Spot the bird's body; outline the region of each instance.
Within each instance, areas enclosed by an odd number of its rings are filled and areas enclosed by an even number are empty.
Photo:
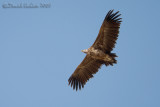
[[[79,89],[83,88],[86,83],[89,79],[93,77],[93,73],[94,75],[102,65],[105,64],[106,66],[111,65],[113,66],[114,63],[117,63],[115,57],[117,57],[115,53],[111,53],[111,52],[115,46],[116,41],[118,37],[119,29],[121,21],[121,18],[117,18],[120,16],[119,11],[115,13],[111,13],[114,11],[112,10],[110,10],[107,14],[105,18],[99,31],[99,32],[98,36],[93,44],[90,48],[81,51],[85,53],[86,53],[86,57],[84,59],[78,66],[74,72],[69,79],[69,84],[71,84],[71,88],[73,85],[73,89]]]
[[[85,49],[85,52],[83,53],[85,53],[91,57],[92,58],[100,62],[106,63],[110,62],[108,63],[114,63],[114,59],[115,60],[113,56],[112,57],[112,52],[110,55],[108,52],[108,54],[99,49],[95,49],[94,47],[90,47],[89,49]],[[83,52],[83,51],[82,50],[82,52]]]

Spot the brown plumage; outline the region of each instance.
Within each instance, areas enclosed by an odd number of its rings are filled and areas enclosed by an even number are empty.
[[[86,83],[89,79],[93,77],[93,74],[95,74],[101,66],[101,65],[105,64],[106,66],[110,65],[114,66],[112,65],[117,62],[115,58],[116,57],[117,57],[115,53],[111,53],[111,52],[115,46],[116,41],[118,37],[119,30],[121,22],[121,18],[118,17],[122,14],[117,14],[120,12],[113,13],[113,10],[110,10],[107,14],[105,18],[99,31],[98,37],[96,39],[94,43],[89,49],[83,50],[83,52],[87,54],[83,61],[81,63],[76,69],[69,79],[68,81],[72,88],[77,90],[83,88]]]

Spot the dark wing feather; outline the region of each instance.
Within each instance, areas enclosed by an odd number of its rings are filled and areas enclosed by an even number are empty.
[[[89,79],[93,77],[93,74],[95,74],[101,66],[102,64],[102,63],[92,58],[88,55],[86,55],[86,56],[79,66],[78,66],[74,72],[71,76],[68,81],[70,86],[71,83],[71,88],[73,85],[73,89],[76,89],[76,91],[79,87],[79,89],[83,88],[85,84]]]
[[[122,14],[118,14],[119,12],[119,11],[115,13],[113,13],[113,10],[110,10],[107,14],[99,31],[98,37],[96,39],[93,45],[91,46],[97,49],[100,49],[104,51],[104,52],[108,52],[112,51],[115,46],[116,41],[118,37],[120,24],[121,24],[121,18],[118,17]]]

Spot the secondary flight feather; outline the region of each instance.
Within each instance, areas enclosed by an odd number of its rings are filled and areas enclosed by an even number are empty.
[[[93,73],[94,75],[102,65],[105,64],[106,66],[111,65],[113,66],[113,64],[117,63],[117,60],[114,58],[117,57],[115,53],[111,53],[111,52],[115,46],[116,41],[118,37],[120,25],[121,23],[121,18],[118,17],[122,14],[119,14],[119,11],[113,13],[113,10],[110,10],[107,14],[101,26],[98,36],[93,44],[90,48],[81,51],[87,54],[86,55],[86,56],[82,62],[78,66],[74,72],[68,80],[69,84],[72,88],[77,90],[83,88],[86,83],[89,79],[93,77]]]

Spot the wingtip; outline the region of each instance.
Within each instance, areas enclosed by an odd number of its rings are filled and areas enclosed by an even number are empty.
[[[122,20],[120,19],[123,19],[118,17],[122,15],[117,13],[119,13],[119,11],[118,11],[114,13],[113,14],[114,9],[111,10],[110,9],[105,18],[105,20],[107,20],[108,22],[112,22],[121,23],[122,21]]]
[[[84,83],[75,77],[71,76],[68,80],[69,83],[67,84],[69,85],[74,89],[72,90],[76,90],[77,91],[82,89],[83,87],[84,89]]]

